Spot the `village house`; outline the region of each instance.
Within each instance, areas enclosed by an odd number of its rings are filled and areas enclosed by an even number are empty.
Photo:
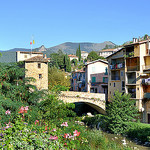
[[[83,60],[87,59],[89,53],[85,51],[81,51],[81,57]]]
[[[114,53],[120,49],[122,48],[117,48],[115,49],[108,49],[100,50],[99,52],[99,56],[101,56],[105,58]]]
[[[80,69],[82,70],[77,70],[72,72],[72,80],[71,85],[72,89],[70,90],[74,91],[78,91],[85,92],[86,91],[85,84],[85,75],[86,77],[84,69]]]
[[[136,104],[137,107],[141,116],[140,117],[142,122],[146,123],[150,123],[150,86],[149,82],[150,74],[150,49],[149,40],[141,41],[137,41],[139,40],[135,39],[134,38],[133,43],[126,45],[121,49],[115,53],[107,57],[108,63],[108,74],[109,78],[108,85],[108,100],[111,100],[111,98],[114,94],[115,90],[119,90],[120,92],[127,93],[131,94],[131,98],[135,100]]]
[[[68,56],[70,59],[71,62],[73,59],[77,59],[78,61],[78,57],[75,55],[70,55],[72,54],[68,55]]]
[[[16,60],[17,62],[21,61],[24,62],[23,66],[27,71],[25,73],[25,77],[32,77],[36,79],[36,81],[31,83],[31,84],[36,85],[37,89],[40,90],[44,89],[48,89],[48,60],[45,54],[45,57],[43,57],[43,53],[39,52],[23,52],[17,51],[16,54]]]
[[[87,92],[96,93],[104,93],[106,94],[106,98],[107,100],[108,86],[108,62],[100,59],[93,61],[86,64],[85,66],[86,82],[86,90]]]

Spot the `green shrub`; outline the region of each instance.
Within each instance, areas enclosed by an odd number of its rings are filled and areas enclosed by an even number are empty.
[[[149,141],[150,143],[150,125],[148,124],[133,122],[127,122],[125,123],[127,127],[126,133],[128,137],[133,139],[136,138],[142,142],[142,143],[147,142]]]

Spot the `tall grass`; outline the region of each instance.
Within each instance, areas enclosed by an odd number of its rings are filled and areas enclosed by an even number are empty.
[[[84,137],[88,138],[87,139],[87,143],[85,145],[85,143],[80,145],[80,147],[77,147],[77,150],[130,150],[130,148],[126,147],[124,147],[114,142],[109,140],[104,136],[100,130],[92,129],[94,130],[88,130],[86,131],[88,132],[84,133]]]

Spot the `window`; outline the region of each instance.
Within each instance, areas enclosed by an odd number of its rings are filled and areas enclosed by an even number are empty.
[[[115,84],[114,82],[114,86],[115,88]]]
[[[125,90],[125,81],[122,81],[122,90]]]
[[[42,74],[39,74],[39,79],[42,79]]]
[[[121,76],[123,76],[123,71],[121,71]]]
[[[111,87],[111,82],[110,85]]]
[[[96,77],[92,77],[92,82],[96,82]]]
[[[108,78],[107,77],[103,77],[103,83],[108,83]]]
[[[38,63],[38,68],[41,68],[41,63]]]

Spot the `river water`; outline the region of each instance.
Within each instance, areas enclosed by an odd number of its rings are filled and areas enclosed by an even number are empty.
[[[128,146],[132,149],[135,150],[150,150],[150,147],[148,147],[140,145],[137,144],[124,137],[120,135],[111,134],[109,133],[103,132],[103,135],[109,139],[109,140],[116,141],[114,142],[121,144],[119,145],[123,145],[124,142],[122,140],[126,139],[125,140],[127,144],[125,145]]]

